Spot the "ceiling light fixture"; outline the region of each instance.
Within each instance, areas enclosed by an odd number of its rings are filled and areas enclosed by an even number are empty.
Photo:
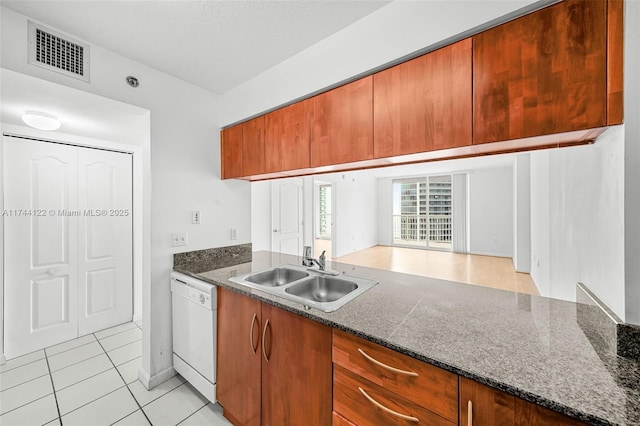
[[[29,126],[41,130],[48,130],[46,131],[56,130],[61,127],[61,122],[53,115],[41,112],[33,111],[26,111],[22,116],[22,121]]]

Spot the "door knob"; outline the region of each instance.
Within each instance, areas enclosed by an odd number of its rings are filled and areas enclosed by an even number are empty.
[[[279,232],[279,230],[274,228],[273,231],[275,233]]]

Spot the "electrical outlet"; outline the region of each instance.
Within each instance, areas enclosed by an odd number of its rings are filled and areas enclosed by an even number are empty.
[[[200,211],[192,211],[192,224],[200,224]]]
[[[238,238],[238,229],[236,228],[230,228],[230,239],[233,240],[237,240]]]
[[[172,233],[171,236],[171,246],[173,247],[186,246],[187,244],[187,233]]]

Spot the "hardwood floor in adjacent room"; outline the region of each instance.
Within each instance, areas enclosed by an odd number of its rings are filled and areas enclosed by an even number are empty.
[[[528,294],[540,295],[530,275],[516,272],[511,258],[498,257],[456,253],[419,249],[385,246],[375,246],[367,249],[333,259],[338,262],[399,272],[459,282]]]

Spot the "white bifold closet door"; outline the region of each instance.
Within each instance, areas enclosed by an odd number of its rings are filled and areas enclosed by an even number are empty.
[[[4,263],[5,269],[4,292],[4,332],[5,354],[10,358],[131,320],[132,316],[132,158],[128,154],[4,136]]]

